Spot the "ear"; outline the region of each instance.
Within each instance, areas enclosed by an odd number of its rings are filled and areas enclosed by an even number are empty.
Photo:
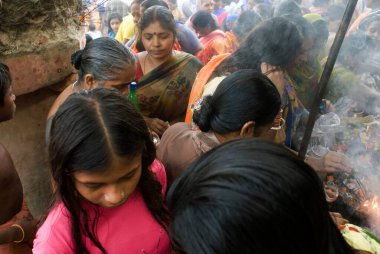
[[[86,74],[84,77],[84,85],[85,89],[89,90],[94,88],[95,86],[94,78],[92,74]]]
[[[244,138],[245,137],[254,137],[255,133],[255,122],[253,121],[249,121],[245,123],[241,129],[240,133],[240,137]]]

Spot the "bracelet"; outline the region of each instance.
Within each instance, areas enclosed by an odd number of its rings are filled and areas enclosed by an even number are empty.
[[[14,224],[10,226],[12,227],[16,227],[20,229],[22,233],[22,237],[21,240],[13,241],[15,243],[20,243],[24,240],[25,236],[25,232],[23,228],[18,224]]]

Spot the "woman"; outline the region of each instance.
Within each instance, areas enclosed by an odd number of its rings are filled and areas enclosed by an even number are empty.
[[[222,30],[218,29],[216,23],[211,14],[206,11],[199,11],[193,15],[191,19],[192,25],[195,31],[199,37],[202,45],[203,49],[197,53],[197,57],[201,62],[205,64],[209,62],[214,56],[225,53],[230,53],[237,49],[237,45],[229,45],[226,35]]]
[[[286,71],[286,67],[296,59],[300,54],[300,49],[302,49],[303,37],[297,28],[293,23],[282,17],[277,17],[262,22],[254,29],[250,33],[237,50],[231,55],[226,54],[217,57],[210,61],[198,74],[191,93],[187,110],[186,122],[191,124],[192,118],[192,112],[197,106],[205,88],[208,86],[207,82],[212,83],[213,78],[227,75],[238,70],[247,69],[253,69],[261,72],[267,75],[276,86],[281,96],[282,100],[283,117],[285,120],[285,128],[281,128],[277,133],[276,142],[284,143],[290,148],[295,146],[302,132],[297,132],[303,125],[307,116],[307,112],[298,98],[294,87]],[[307,161],[315,170],[332,172],[350,169],[348,163],[338,163],[341,161],[347,161],[343,155],[333,152],[329,152],[322,159],[318,158],[307,157]]]
[[[349,254],[354,253],[340,234],[329,214],[322,185],[316,173],[306,164],[300,160],[285,148],[267,141],[258,139],[239,139],[222,145],[205,154],[188,168],[184,174],[174,182],[168,193],[167,199],[173,218],[169,226],[172,233],[172,243],[180,253],[195,254],[215,254],[252,253],[269,254],[292,253],[327,254]]]
[[[140,22],[140,31],[143,44],[146,51],[138,53],[137,58],[138,59],[136,77],[138,84],[137,94],[139,98],[141,112],[145,117],[149,128],[161,136],[168,126],[168,123],[183,121],[186,110],[186,105],[196,74],[202,65],[195,57],[190,54],[173,50],[173,46],[175,41],[175,22],[170,10],[161,6],[153,6],[145,10]]]
[[[243,70],[234,73],[224,79],[217,88],[212,96],[208,96],[204,98],[199,109],[195,110],[194,115],[194,121],[199,127],[201,131],[193,131],[190,126],[185,123],[178,123],[169,127],[162,137],[157,153],[157,158],[165,165],[169,178],[174,180],[184,172],[190,163],[204,153],[220,144],[239,137],[268,137],[268,131],[273,125],[274,119],[280,110],[281,100],[279,93],[273,83],[263,74],[250,70]]]
[[[126,98],[116,91],[110,89],[99,88],[91,90],[83,90],[70,96],[61,106],[53,118],[49,146],[49,160],[56,193],[54,204],[42,226],[38,230],[33,249],[34,254],[77,253],[147,253],[170,254],[169,240],[165,230],[168,219],[167,211],[163,203],[163,196],[166,186],[166,175],[162,164],[155,160],[155,148],[143,118]]]
[[[70,94],[83,89],[90,89],[98,87],[112,88],[124,92],[130,82],[134,80],[135,74],[135,59],[133,55],[130,51],[117,41],[113,39],[104,37],[92,41],[82,50],[77,51],[72,57],[72,63],[78,71],[78,79],[73,85],[66,87],[64,91],[59,95],[53,104],[48,114],[48,119],[52,117],[60,106]]]

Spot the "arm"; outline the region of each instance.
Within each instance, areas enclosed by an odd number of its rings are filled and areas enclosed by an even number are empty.
[[[11,243],[16,241],[23,240],[23,233],[21,229],[15,226],[11,226],[11,227],[5,229],[1,229],[0,232],[0,244],[4,244]]]

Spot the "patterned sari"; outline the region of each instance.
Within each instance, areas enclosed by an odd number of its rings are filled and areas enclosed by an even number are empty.
[[[192,86],[198,72],[203,65],[193,56],[184,52],[180,52],[164,63],[138,79],[138,85],[137,94],[139,101],[142,114],[147,117],[152,117],[171,122],[185,115],[187,104]],[[141,69],[141,65],[137,67],[137,73]]]

